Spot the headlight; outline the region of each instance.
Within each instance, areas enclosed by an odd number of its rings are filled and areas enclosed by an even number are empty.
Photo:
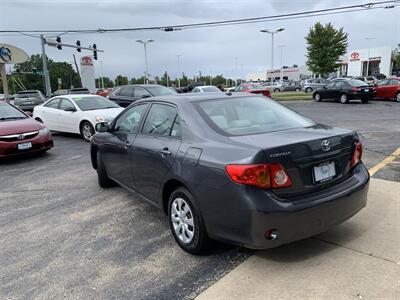
[[[39,135],[45,135],[49,133],[49,129],[46,127],[43,128],[39,130]]]
[[[112,119],[107,117],[101,116],[96,116],[96,123],[106,122],[109,123],[113,120]]]

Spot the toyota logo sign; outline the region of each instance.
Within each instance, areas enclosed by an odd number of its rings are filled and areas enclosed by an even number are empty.
[[[93,61],[92,57],[88,56],[83,56],[85,57],[81,57],[81,64],[84,65],[93,65]]]
[[[352,52],[350,56],[352,58],[349,60],[354,61],[360,60],[359,56],[360,56],[358,52]]]

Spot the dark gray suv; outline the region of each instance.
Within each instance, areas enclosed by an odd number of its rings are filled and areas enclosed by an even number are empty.
[[[121,113],[111,124],[99,123],[96,127],[98,133],[91,139],[91,157],[93,166],[97,171],[100,187],[108,187],[116,183],[139,195],[144,199],[162,209],[168,216],[170,227],[175,240],[186,252],[199,253],[205,249],[209,238],[257,249],[271,248],[320,233],[335,225],[347,220],[366,205],[369,177],[368,171],[361,161],[362,148],[359,136],[352,130],[330,127],[314,123],[282,105],[263,96],[239,93],[203,93],[151,98],[135,102]]]

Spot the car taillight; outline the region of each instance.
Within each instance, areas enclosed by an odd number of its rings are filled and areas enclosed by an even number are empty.
[[[350,163],[350,168],[352,168],[356,165],[361,161],[362,153],[362,146],[361,142],[357,142],[355,145],[355,149],[354,149]]]
[[[227,173],[232,181],[242,184],[256,186],[264,189],[273,188],[279,188],[291,186],[292,182],[289,176],[283,167],[279,164],[253,164],[251,165],[227,165],[226,168]]]
[[[353,92],[355,92],[359,91],[359,89],[354,87],[350,90]]]

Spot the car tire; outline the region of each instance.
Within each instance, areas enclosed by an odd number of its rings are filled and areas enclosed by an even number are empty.
[[[367,104],[368,103],[370,99],[361,99],[361,100],[363,104]]]
[[[183,250],[191,254],[201,254],[208,248],[209,242],[201,214],[197,206],[191,193],[185,187],[179,187],[170,195],[168,205],[168,216],[170,228],[175,240]]]
[[[400,103],[400,93],[399,91],[396,95],[396,101]]]
[[[275,92],[280,92],[280,89],[279,88],[275,88],[274,91]]]
[[[316,102],[320,102],[322,99],[321,95],[318,93],[317,92],[314,96],[315,103]]]
[[[309,87],[305,89],[305,90],[306,93],[310,93],[314,90],[313,89]]]
[[[302,90],[300,88],[296,88],[295,90],[296,92],[300,92]]]
[[[340,96],[340,100],[339,98],[340,103],[345,104],[347,104],[349,102],[348,97],[346,94],[343,94]]]
[[[85,141],[90,142],[91,138],[95,133],[95,131],[91,123],[87,121],[83,121],[80,126],[80,132],[81,136]]]
[[[104,163],[101,157],[101,155],[99,151],[97,151],[97,166],[98,182],[100,187],[104,188],[108,188],[116,185],[115,182],[111,180],[108,176],[105,168]]]

